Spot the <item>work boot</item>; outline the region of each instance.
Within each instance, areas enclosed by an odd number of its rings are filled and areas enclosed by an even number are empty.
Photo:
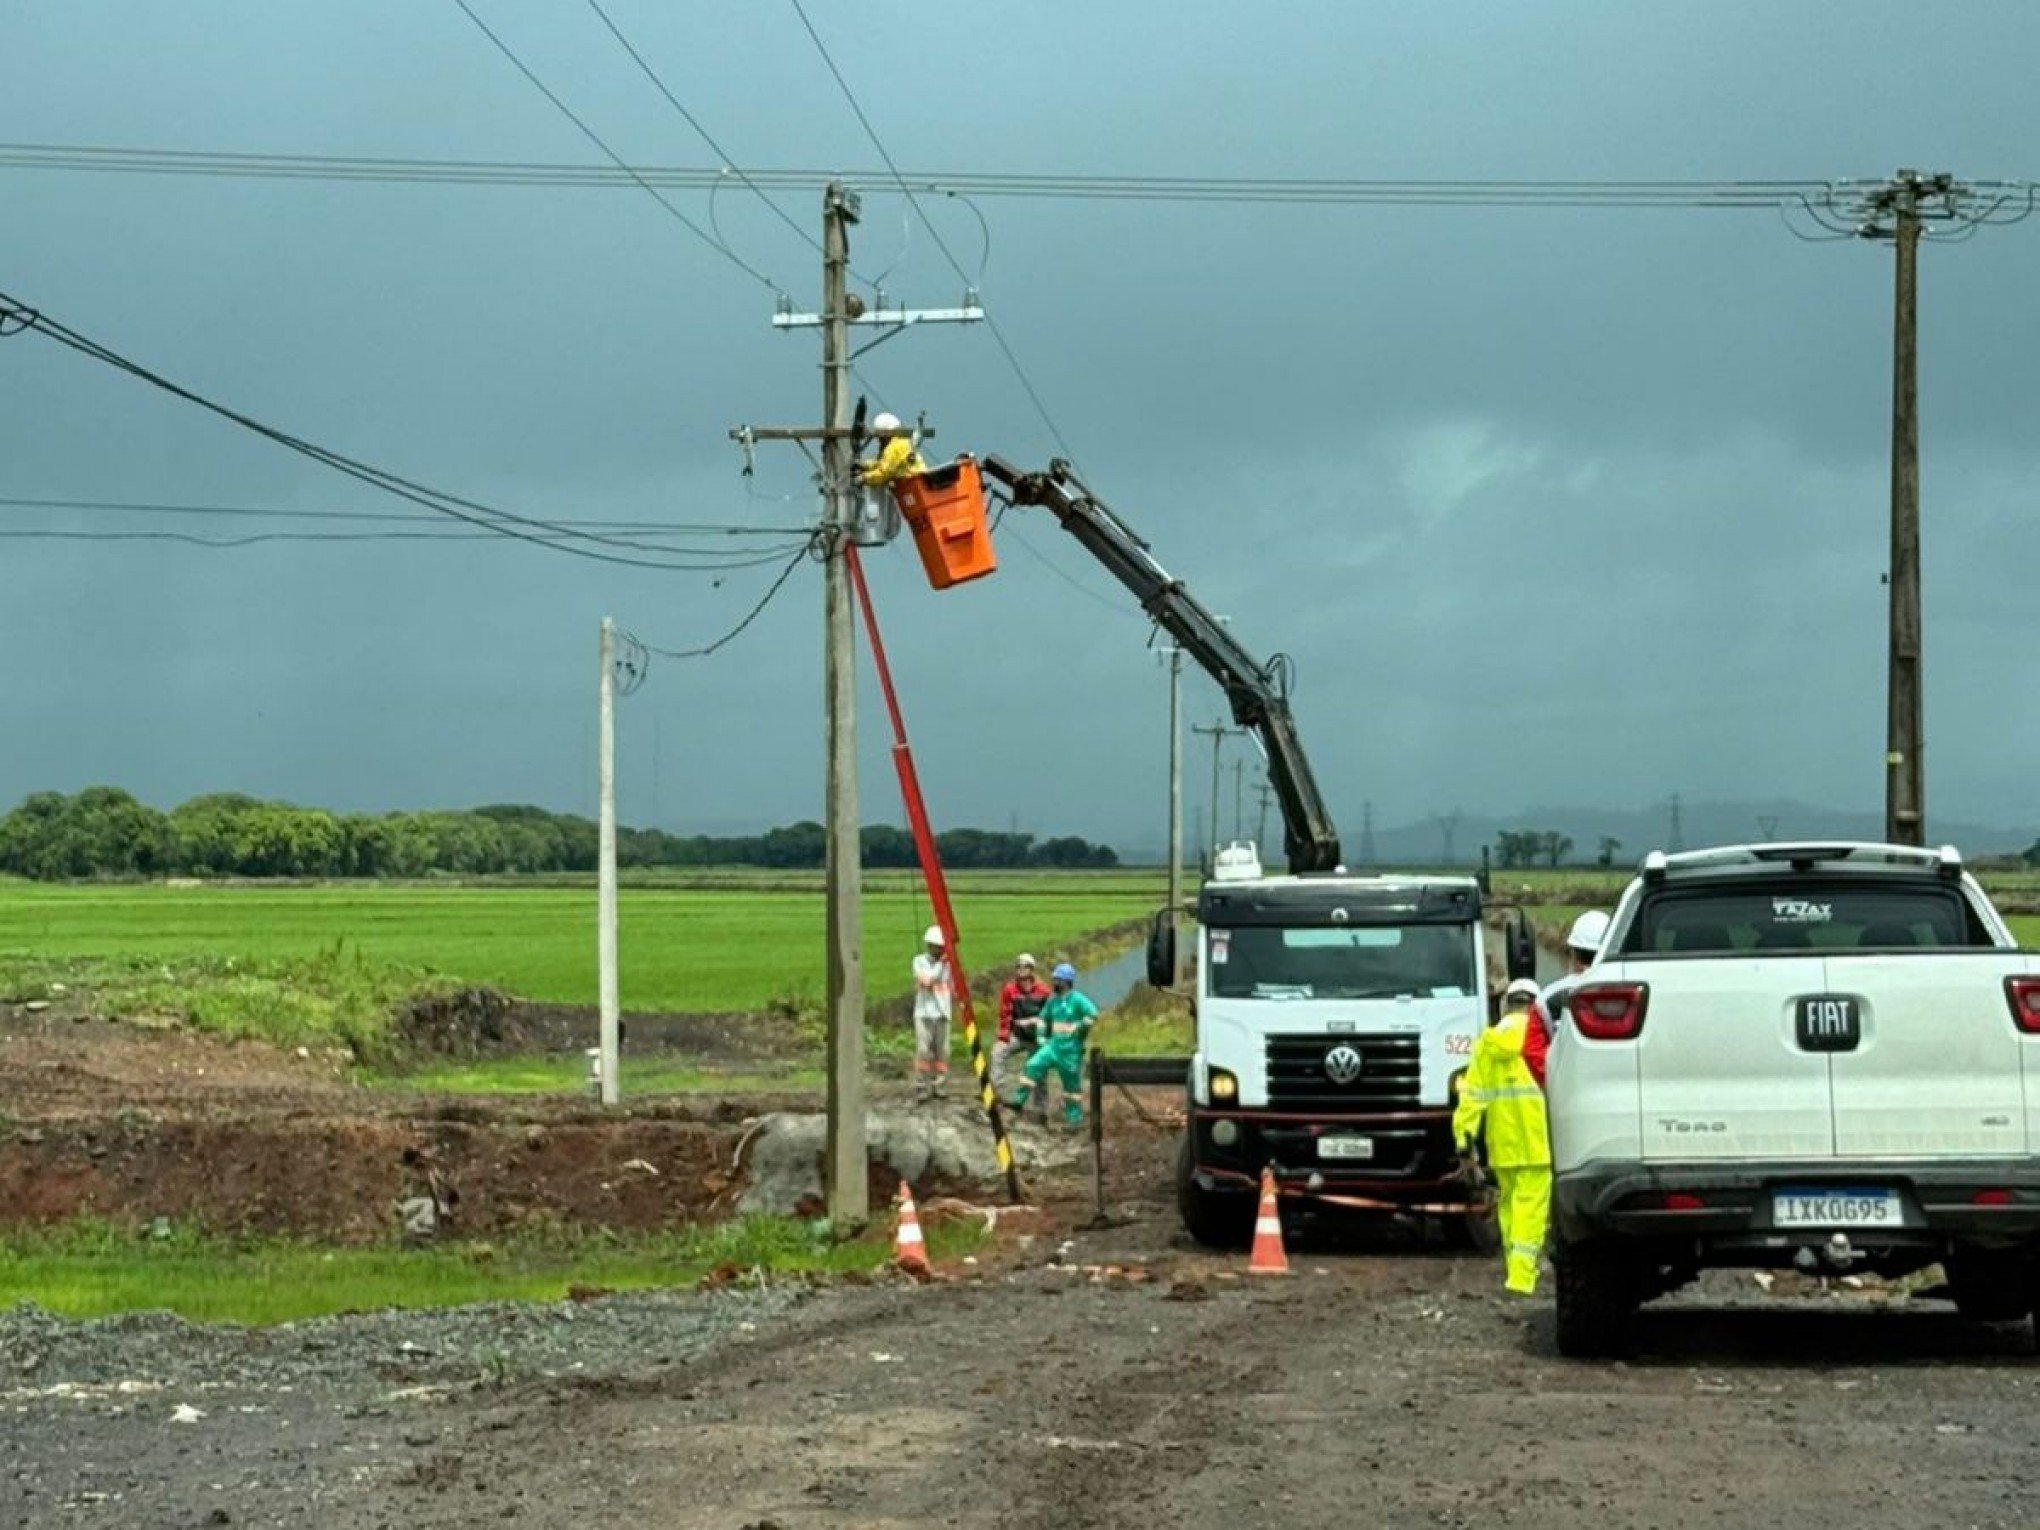
[[[1083,1109],[1080,1104],[1071,1102],[1065,1104],[1063,1112],[1063,1124],[1067,1129],[1076,1130],[1082,1127],[1084,1119]]]

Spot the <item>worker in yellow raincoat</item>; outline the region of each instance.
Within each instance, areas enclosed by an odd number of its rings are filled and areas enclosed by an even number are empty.
[[[897,480],[927,472],[927,465],[917,452],[911,435],[903,433],[899,418],[889,412],[881,412],[871,422],[871,434],[884,440],[878,456],[869,462],[859,464],[860,481],[867,487],[875,488],[889,485]]]
[[[1545,1097],[1523,1057],[1530,1011],[1538,995],[1536,983],[1518,978],[1506,988],[1500,1018],[1477,1039],[1453,1117],[1454,1139],[1462,1155],[1471,1159],[1477,1140],[1484,1141],[1486,1161],[1496,1180],[1497,1216],[1505,1251],[1507,1290],[1527,1295],[1534,1292],[1549,1216],[1552,1175]]]

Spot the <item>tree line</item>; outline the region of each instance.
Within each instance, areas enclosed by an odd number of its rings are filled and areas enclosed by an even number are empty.
[[[48,792],[32,794],[0,821],[0,872],[41,880],[177,876],[399,878],[431,875],[594,871],[599,834],[594,820],[521,804],[490,805],[470,810],[347,814],[234,794],[202,795],[164,813],[123,790],[102,785],[70,795]],[[659,829],[618,828],[617,862],[625,867],[751,866],[806,870],[824,864],[824,826],[803,820],[750,836],[675,835]],[[937,835],[945,863],[953,868],[1108,867],[1119,864],[1113,848],[1071,835],[1038,840],[1033,835],[958,828]],[[912,839],[903,828],[875,824],[861,830],[862,860],[869,868],[916,866]]]

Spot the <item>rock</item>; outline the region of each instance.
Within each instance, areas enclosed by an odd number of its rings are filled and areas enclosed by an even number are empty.
[[[437,1236],[439,1213],[436,1201],[431,1196],[413,1196],[398,1202],[397,1211],[406,1238],[429,1240]]]

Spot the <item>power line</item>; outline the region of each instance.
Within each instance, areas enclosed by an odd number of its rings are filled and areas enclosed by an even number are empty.
[[[170,502],[15,496],[0,496],[0,507],[101,511],[107,512],[375,523],[419,523],[420,516],[408,513]],[[579,531],[715,534],[733,537],[761,536],[805,537],[811,529],[805,526],[745,526],[732,524],[556,518],[550,524]]]
[[[739,178],[756,191],[820,189],[832,178],[866,182],[887,181],[917,193],[1085,200],[1469,207],[1550,206],[1556,207],[1774,209],[1804,196],[1819,205],[1842,202],[1879,181],[1817,177],[1762,179],[1456,179],[1126,175],[970,171],[777,169],[750,167]],[[708,190],[738,171],[733,162],[717,167],[631,166],[610,153],[611,164],[194,151],[109,146],[0,143],[0,168],[219,177],[558,187]],[[2033,180],[1966,181],[1970,189],[2022,212],[2038,188]],[[727,246],[695,227],[721,253]]]
[[[434,488],[306,440],[184,387],[0,292],[0,333],[17,334],[28,330],[128,374],[331,469],[431,511],[512,538],[597,561],[635,567],[703,571],[702,565],[631,557],[601,549],[610,546],[664,554],[668,550],[657,545],[583,531],[506,511]]]
[[[235,549],[269,543],[381,543],[411,541],[501,541],[493,532],[474,531],[271,532],[216,537],[195,533],[161,530],[121,530],[54,528],[0,528],[0,540],[74,541],[100,543],[135,542],[168,542],[209,549]],[[784,555],[782,549],[766,553],[749,553],[714,565],[669,565],[698,572],[725,573],[774,564]]]
[[[454,4],[531,84],[591,142],[674,218],[702,241],[723,255],[739,268],[776,294],[784,295],[782,288],[768,276],[742,259],[722,241],[688,217],[644,177],[625,162],[605,140],[535,73],[501,37],[487,25],[465,0],[452,0]]]
[[[960,281],[969,289],[973,282],[921,204],[890,154],[810,19],[801,0],[789,1],[861,126],[911,207]],[[1073,459],[1077,456],[1064,436],[989,307],[984,314],[985,325],[1031,403],[1064,456]]]
[[[646,643],[631,634],[625,634],[632,645],[647,655],[656,655],[677,660],[685,660],[712,655],[744,632],[757,619],[783,588],[801,563],[815,554],[819,542],[812,540],[791,557],[754,606],[733,627],[711,642],[695,648],[684,650],[670,650]]]

